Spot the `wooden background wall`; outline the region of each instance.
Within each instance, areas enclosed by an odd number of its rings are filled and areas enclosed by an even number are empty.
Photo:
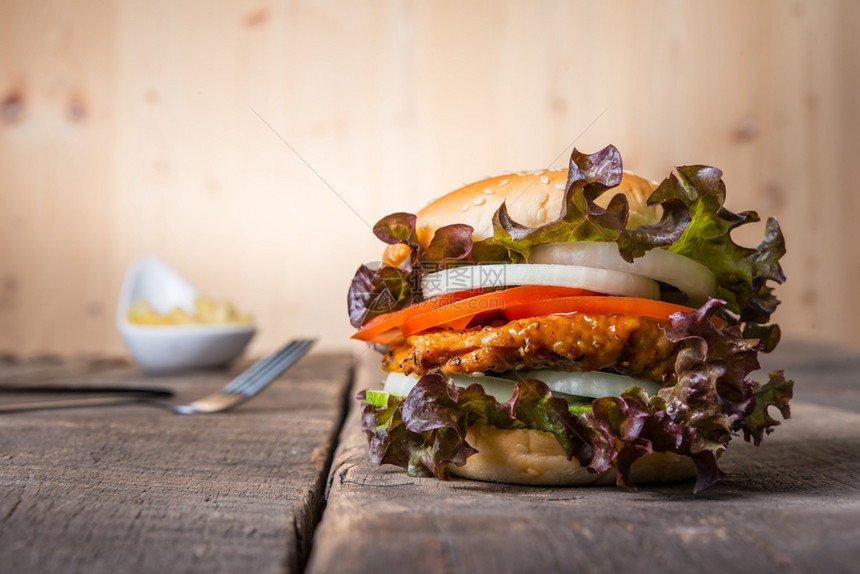
[[[292,334],[322,334],[324,347],[352,348],[345,310],[346,288],[358,262],[377,259],[380,249],[368,226],[390,211],[414,209],[460,184],[502,171],[564,164],[572,143],[589,152],[613,142],[621,151],[627,168],[659,180],[675,165],[705,163],[723,168],[732,210],[752,209],[779,218],[788,239],[787,282],[778,292],[784,303],[777,317],[788,337],[813,337],[860,348],[860,239],[857,183],[860,179],[860,36],[860,3],[849,0],[673,2],[244,1],[0,0],[0,350],[23,354],[123,352],[114,324],[114,309],[124,269],[135,256],[160,255],[213,297],[231,299],[257,316],[261,331],[252,349],[262,353]],[[283,137],[334,189],[323,183],[279,138]],[[756,243],[761,227],[743,238]]]

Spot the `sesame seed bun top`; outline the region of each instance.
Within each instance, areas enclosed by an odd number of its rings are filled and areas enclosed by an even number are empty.
[[[474,230],[472,236],[477,241],[493,236],[492,217],[504,201],[513,220],[528,227],[543,225],[557,219],[561,212],[568,172],[565,167],[547,170],[522,171],[491,177],[464,186],[433,201],[417,213],[416,231],[420,244],[426,248],[438,228],[457,223],[469,224]],[[620,184],[602,194],[595,202],[602,207],[606,207],[613,196],[621,192],[628,198],[629,216],[627,227],[658,223],[663,212],[659,206],[650,207],[645,203],[657,184],[624,171]],[[405,245],[391,245],[386,248],[383,259],[386,264],[396,265],[406,257],[408,250]]]

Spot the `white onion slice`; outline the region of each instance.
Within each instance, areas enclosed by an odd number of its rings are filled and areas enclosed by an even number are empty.
[[[571,265],[527,264],[494,264],[488,265],[464,266],[428,274],[422,281],[423,292],[426,297],[432,297],[443,294],[480,288],[486,288],[529,285],[537,285],[581,288],[611,295],[658,299],[660,295],[658,284],[654,280],[627,272],[608,269]]]
[[[672,285],[688,295],[692,303],[698,305],[706,301],[708,297],[716,295],[718,286],[716,278],[712,271],[700,263],[682,255],[661,249],[653,249],[630,263],[622,258],[615,243],[583,241],[547,244],[536,247],[532,252],[528,262],[535,264],[553,264],[591,267],[633,273]]]
[[[459,386],[466,387],[475,383],[480,383],[486,393],[492,396],[499,402],[507,402],[513,395],[516,380],[533,378],[544,381],[555,394],[563,396],[573,396],[595,398],[610,396],[620,396],[628,387],[635,386],[643,389],[650,395],[656,394],[661,387],[657,382],[639,380],[623,375],[595,371],[585,372],[566,372],[547,370],[517,371],[518,378],[512,378],[481,375],[473,376],[458,374],[447,375]],[[419,378],[415,376],[397,372],[390,372],[384,384],[384,392],[405,397],[417,383]]]
[[[620,396],[628,387],[637,386],[644,390],[650,395],[656,394],[662,386],[655,382],[636,379],[623,375],[596,371],[584,372],[567,372],[548,370],[519,372],[523,378],[533,378],[543,381],[555,392],[597,398],[608,396]]]

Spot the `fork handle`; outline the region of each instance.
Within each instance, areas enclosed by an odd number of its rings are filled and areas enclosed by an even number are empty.
[[[0,405],[0,413],[18,412],[40,410],[84,407],[105,406],[134,403],[139,402],[154,404],[150,400],[144,397],[121,396],[105,397],[76,398],[56,400],[24,402],[12,404]]]

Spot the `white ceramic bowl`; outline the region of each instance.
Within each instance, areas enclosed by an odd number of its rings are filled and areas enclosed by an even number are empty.
[[[194,303],[199,291],[162,260],[155,258],[143,258],[133,262],[128,268],[124,278],[117,309],[117,327],[129,351],[145,372],[152,374],[163,374],[198,368],[208,368],[226,365],[241,354],[256,332],[255,327],[246,325],[188,325],[166,326],[137,325],[128,321],[128,308],[138,300],[145,299],[154,310],[160,313],[167,313],[179,306],[190,313],[194,312]]]

